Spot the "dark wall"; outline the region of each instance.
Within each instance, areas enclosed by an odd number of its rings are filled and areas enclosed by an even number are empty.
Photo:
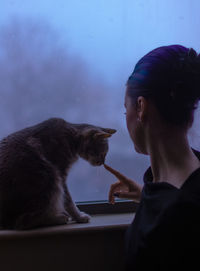
[[[32,236],[13,236],[9,238],[0,238],[0,270],[3,271],[34,271],[44,271],[46,270],[51,271],[55,270],[62,271],[66,271],[70,270],[75,271],[96,271],[100,270],[107,271],[113,271],[124,270],[124,239],[125,229],[119,228],[114,229],[103,229],[95,231],[70,232],[64,233],[49,234],[45,235],[43,234]]]

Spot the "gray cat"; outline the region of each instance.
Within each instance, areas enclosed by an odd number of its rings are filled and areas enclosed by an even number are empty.
[[[70,217],[77,222],[88,222],[90,217],[86,214],[79,211],[72,199],[67,187],[66,178],[70,168],[79,156],[85,159],[95,166],[103,165],[108,149],[108,145],[107,138],[117,131],[113,129],[103,128],[87,124],[71,124],[60,118],[52,118],[34,126],[26,128],[10,135],[0,141],[0,229],[30,229],[35,227],[66,224]]]

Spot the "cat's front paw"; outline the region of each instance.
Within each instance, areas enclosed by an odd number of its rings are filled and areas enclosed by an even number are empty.
[[[88,223],[90,220],[91,218],[92,217],[87,214],[83,212],[80,212],[80,214],[77,218],[76,216],[76,220],[75,218],[76,222],[81,223]]]

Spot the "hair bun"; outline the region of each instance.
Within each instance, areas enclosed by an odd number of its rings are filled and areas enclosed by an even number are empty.
[[[190,48],[187,53],[182,54],[179,58],[179,65],[178,62],[175,66],[174,74],[174,78],[173,91],[170,91],[170,95],[172,99],[176,97],[181,100],[186,102],[182,103],[185,104],[195,104],[200,98],[200,55],[198,55],[196,51],[192,48]]]
[[[185,71],[190,73],[197,74],[200,76],[200,55],[198,55],[196,51],[192,48],[191,47],[188,51],[186,58],[185,56],[185,60],[184,62],[186,70]]]
[[[198,55],[196,51],[192,48],[190,48],[189,47],[188,56],[190,59],[194,59],[198,57]]]

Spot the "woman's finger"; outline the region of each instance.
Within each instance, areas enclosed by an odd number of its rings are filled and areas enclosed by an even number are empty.
[[[109,197],[109,202],[112,203],[114,202],[114,194],[118,189],[118,192],[121,185],[120,182],[118,182],[113,184],[112,184],[109,192],[109,196],[108,199]]]
[[[104,165],[105,169],[106,169],[114,175],[122,182],[124,182],[124,183],[129,185],[130,183],[130,181],[123,175],[118,171],[105,164]]]

